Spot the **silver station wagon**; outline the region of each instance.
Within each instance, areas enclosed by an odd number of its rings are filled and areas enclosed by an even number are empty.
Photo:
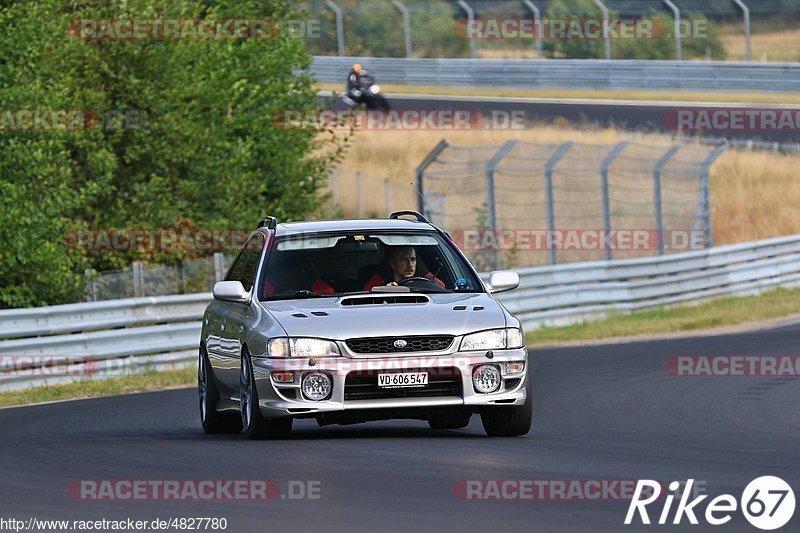
[[[204,312],[199,357],[198,384],[202,426],[207,433],[244,432],[251,438],[288,437],[295,418],[315,418],[320,425],[353,423],[400,418],[425,420],[433,430],[466,428],[473,414],[479,414],[489,436],[520,436],[530,432],[533,407],[530,370],[521,323],[491,295],[518,287],[519,275],[509,271],[493,271],[486,285],[449,236],[418,213],[402,210],[385,219],[322,221],[278,224],[274,217],[264,219],[232,263],[224,280],[213,286],[214,299]]]

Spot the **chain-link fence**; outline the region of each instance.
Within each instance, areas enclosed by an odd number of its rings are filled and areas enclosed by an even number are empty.
[[[86,301],[97,301],[124,298],[181,294],[190,294],[210,291],[215,282],[223,279],[234,254],[216,253],[212,256],[171,265],[149,264],[138,262],[133,263],[130,269],[99,272],[88,270],[85,275],[86,283]]]
[[[725,151],[725,145],[714,147],[695,145],[650,146],[626,141],[612,145],[594,145],[571,142],[552,144],[512,141],[501,145],[460,146],[441,141],[417,169],[417,185],[421,193],[420,208],[430,219],[449,231],[479,270],[644,256],[676,252],[711,246],[711,212],[709,204],[709,167]]]

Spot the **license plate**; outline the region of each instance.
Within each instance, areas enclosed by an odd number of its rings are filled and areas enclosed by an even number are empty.
[[[396,373],[378,374],[378,386],[382,388],[394,388],[417,387],[425,387],[428,383],[428,372],[411,372],[409,373]]]

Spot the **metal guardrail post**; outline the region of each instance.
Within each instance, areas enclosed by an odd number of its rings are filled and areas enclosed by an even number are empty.
[[[213,255],[214,273],[215,281],[222,281],[226,273],[225,262],[225,257],[223,253],[219,252],[215,252]]]
[[[97,284],[96,280],[97,272],[94,268],[87,268],[84,273],[85,279],[86,301],[91,302],[97,301]]]
[[[712,164],[727,150],[728,146],[727,142],[715,148],[703,163],[701,169],[701,195],[700,204],[698,208],[699,213],[696,219],[703,218],[704,222],[704,248],[710,248],[713,244],[712,219],[710,200],[710,182],[709,171]]]
[[[655,165],[653,173],[654,181],[654,199],[655,221],[659,244],[659,255],[664,255],[664,235],[663,212],[662,189],[662,182],[661,180],[663,169],[680,149],[680,144],[670,148]]]
[[[743,12],[745,31],[746,44],[747,56],[747,61],[752,61],[751,31],[750,11],[746,4],[741,0],[733,0],[740,8]]]
[[[538,59],[544,59],[542,44],[542,32],[540,12],[539,8],[530,0],[523,0],[526,6],[530,9],[533,14],[534,26],[534,33],[535,45]]]
[[[549,246],[549,242],[555,230],[555,217],[554,206],[553,183],[553,173],[555,166],[567,153],[576,143],[573,141],[568,141],[557,148],[555,152],[545,164],[545,176],[546,186],[547,208],[548,230],[549,231],[548,240],[549,259],[551,264],[555,265],[557,262],[557,257],[556,250]]]
[[[472,35],[471,30],[474,26],[474,11],[465,0],[458,0],[458,5],[466,11],[468,19],[467,31],[467,35],[469,40],[470,50],[470,57],[474,60],[476,56],[476,52],[475,41]]]
[[[144,287],[144,264],[138,261],[132,263],[133,289],[134,293],[134,297],[143,297],[145,292]]]
[[[337,40],[338,54],[340,56],[344,56],[345,54],[344,34],[343,17],[343,11],[331,0],[325,0],[325,4],[334,12],[336,19]]]
[[[681,62],[682,58],[681,27],[681,17],[679,8],[670,0],[662,0],[672,11],[674,15],[674,29],[676,45],[676,59]]]
[[[603,209],[604,231],[611,232],[611,225],[610,202],[608,178],[609,167],[614,161],[628,145],[629,141],[623,141],[615,146],[601,163],[601,182]],[[613,252],[610,247],[605,250],[605,256],[606,260],[613,260]]]
[[[406,57],[411,59],[412,55],[412,46],[410,22],[410,16],[409,11],[404,4],[401,3],[400,0],[392,0],[393,5],[401,12],[403,20]]]
[[[493,233],[493,237],[497,238],[497,217],[495,193],[495,182],[494,177],[497,166],[502,160],[513,148],[517,144],[517,140],[509,140],[501,146],[488,162],[486,170],[487,186],[487,211],[490,228]],[[493,252],[493,269],[498,269],[499,265],[498,251],[496,246]]]
[[[609,20],[610,15],[608,9],[605,5],[601,0],[594,0],[594,3],[601,9],[603,16],[603,33],[605,52],[605,58],[610,61],[611,58],[611,50]]]
[[[431,151],[415,169],[415,183],[414,185],[418,195],[418,210],[426,216],[430,220],[432,220],[432,214],[425,197],[424,184],[424,174],[427,169],[446,148],[450,146],[447,140],[442,139]]]

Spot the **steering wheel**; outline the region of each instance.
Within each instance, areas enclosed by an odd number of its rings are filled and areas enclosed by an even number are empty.
[[[409,283],[418,281],[427,282],[435,285],[438,287],[439,285],[435,283],[432,279],[426,277],[420,276],[413,276],[411,277],[404,278],[397,282],[397,286],[404,286]]]

